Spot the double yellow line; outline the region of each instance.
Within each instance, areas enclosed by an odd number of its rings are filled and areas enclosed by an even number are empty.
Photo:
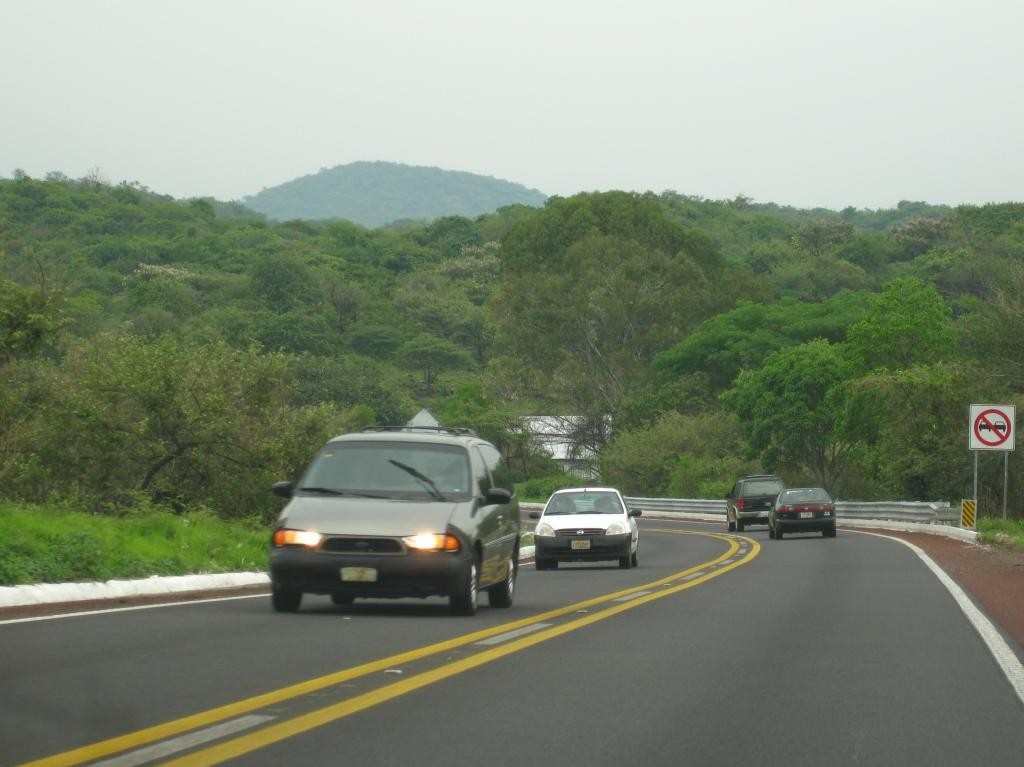
[[[717,558],[655,581],[395,655],[186,717],[24,764],[19,767],[72,767],[136,748],[309,694],[361,677],[442,653],[525,627],[653,589],[657,589],[553,627],[547,628],[348,699],[223,742],[164,763],[164,767],[201,767],[218,764],[380,704],[421,688],[652,601],[686,590],[749,562],[758,555],[761,546],[751,538],[666,529],[646,531],[717,538],[728,543],[728,550]],[[744,543],[750,549],[740,557],[735,556]]]

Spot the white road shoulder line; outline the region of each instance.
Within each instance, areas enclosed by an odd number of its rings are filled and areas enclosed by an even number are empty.
[[[247,594],[235,596],[188,600],[179,600],[140,605],[101,609],[10,619],[0,621],[0,626],[12,624],[65,619],[77,617],[92,616],[113,613],[156,609],[172,607],[182,607],[192,605],[247,599],[268,599],[267,594]]]
[[[919,547],[908,541],[890,536],[864,532],[865,535],[874,535],[897,541],[911,548],[946,588],[979,634],[1010,683],[1020,701],[1024,704],[1024,666],[993,624],[977,607],[959,585]]]

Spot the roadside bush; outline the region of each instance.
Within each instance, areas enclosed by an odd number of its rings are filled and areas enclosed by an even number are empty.
[[[575,487],[586,483],[579,478],[562,472],[544,477],[534,478],[518,483],[516,487],[517,493],[521,501],[528,502],[545,502],[551,494],[557,490],[570,487]],[[592,480],[591,484],[596,484]]]

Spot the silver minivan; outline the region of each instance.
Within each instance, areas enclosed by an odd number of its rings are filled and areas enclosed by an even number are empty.
[[[498,449],[469,430],[438,427],[376,427],[332,439],[317,453],[299,483],[276,482],[274,492],[288,500],[275,525],[270,546],[270,571],[273,609],[283,612],[298,611],[304,593],[329,595],[335,604],[346,605],[357,599],[446,596],[454,614],[471,615],[477,611],[479,591],[487,591],[490,606],[508,607],[512,604],[518,567],[520,528],[519,505],[510,476]]]

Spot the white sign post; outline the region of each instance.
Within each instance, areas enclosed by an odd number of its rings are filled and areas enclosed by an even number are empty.
[[[1003,451],[1004,457],[1003,518],[1006,518],[1008,474],[1008,455],[1015,447],[1015,405],[972,404],[970,408],[969,425],[969,449],[974,451],[974,502],[978,500],[977,484],[978,480],[978,451]]]

